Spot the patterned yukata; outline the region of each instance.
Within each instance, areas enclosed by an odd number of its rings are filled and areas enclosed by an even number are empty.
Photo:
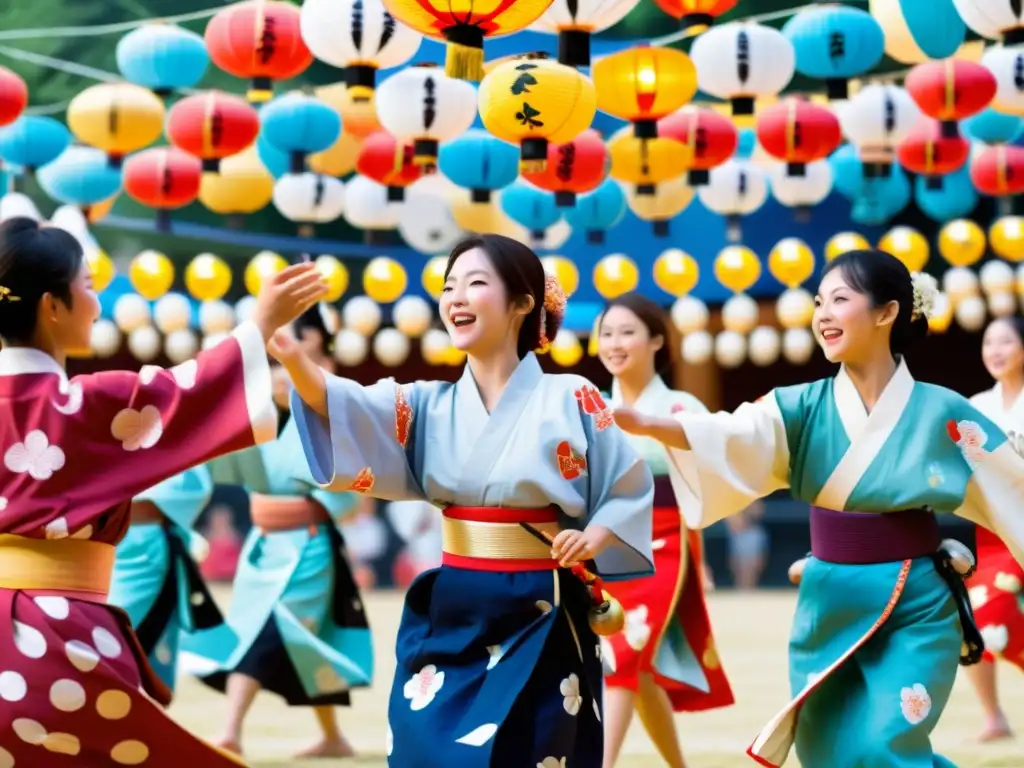
[[[368,387],[327,375],[328,420],[320,417],[293,395],[293,410],[313,477],[326,488],[366,492],[386,500],[425,499],[443,509],[444,551],[442,567],[423,573],[409,589],[397,641],[397,668],[389,705],[388,761],[395,768],[481,768],[488,766],[600,768],[602,757],[600,646],[588,623],[588,595],[581,581],[550,558],[550,546],[527,533],[521,523],[554,533],[560,527],[606,526],[619,539],[598,557],[594,566],[604,578],[632,578],[652,572],[651,533],[652,475],[614,423],[597,390],[576,375],[545,375],[532,352],[519,362],[492,413],[487,412],[468,365],[458,383],[422,382],[400,385],[389,379]]]

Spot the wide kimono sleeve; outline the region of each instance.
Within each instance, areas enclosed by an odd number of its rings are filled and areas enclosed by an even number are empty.
[[[201,465],[187,470],[152,487],[137,495],[134,500],[139,501],[148,501],[156,505],[161,512],[182,528],[190,529],[210,501],[214,487],[213,479],[207,465]]]
[[[317,488],[310,494],[327,512],[335,522],[341,521],[357,509],[359,499],[356,493],[348,492],[342,493],[324,490]]]
[[[691,450],[668,449],[670,479],[688,527],[694,529],[707,527],[720,520],[740,512],[754,501],[789,486],[790,454],[786,426],[779,405],[777,391],[773,392],[755,402],[743,404],[733,412],[700,413],[685,410],[672,415],[684,426]]]
[[[400,385],[392,379],[385,379],[365,387],[351,380],[325,373],[328,417],[324,418],[308,407],[296,393],[292,393],[291,408],[313,479],[321,488],[331,491],[356,491],[389,501],[423,499],[423,492],[410,462],[416,459],[418,427],[423,427],[419,412],[426,384],[422,383]]]

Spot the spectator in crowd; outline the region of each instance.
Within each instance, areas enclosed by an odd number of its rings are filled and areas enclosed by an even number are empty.
[[[393,529],[404,544],[393,565],[393,578],[396,586],[400,588],[408,587],[411,582],[424,571],[441,566],[442,541],[441,526],[442,516],[440,510],[427,502],[421,501],[403,501],[389,503],[386,513]]]
[[[209,547],[207,556],[200,566],[201,573],[208,582],[230,582],[234,577],[242,545],[242,536],[235,526],[231,508],[224,505],[217,505],[209,510],[209,520],[204,535]]]
[[[764,504],[758,500],[741,513],[725,520],[729,534],[729,563],[736,589],[748,590],[757,588],[766,564],[768,537],[766,530],[761,523],[764,513]]]
[[[373,497],[361,496],[356,507],[339,525],[346,542],[353,576],[361,591],[372,588],[376,585],[376,576],[372,563],[386,553],[388,542],[388,532],[386,526],[377,514],[377,502]]]

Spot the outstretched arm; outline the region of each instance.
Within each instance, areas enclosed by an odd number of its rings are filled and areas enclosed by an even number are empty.
[[[309,408],[323,418],[328,418],[326,379],[324,371],[309,358],[302,350],[294,336],[287,330],[278,330],[268,343],[268,350],[272,356],[280,362],[287,372],[297,395]]]
[[[629,408],[620,408],[615,410],[614,417],[620,428],[629,433],[654,439],[673,449],[686,451],[691,450],[690,444],[685,429],[680,421],[675,419],[646,415]]]

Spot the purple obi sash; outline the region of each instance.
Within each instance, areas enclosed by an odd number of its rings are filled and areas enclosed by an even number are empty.
[[[654,487],[653,508],[674,508],[678,506],[670,478],[667,476],[654,476]]]
[[[921,508],[884,513],[839,512],[812,506],[810,513],[810,526],[812,555],[822,561],[840,564],[873,564],[900,561],[934,555],[941,544],[940,528],[934,514]]]

